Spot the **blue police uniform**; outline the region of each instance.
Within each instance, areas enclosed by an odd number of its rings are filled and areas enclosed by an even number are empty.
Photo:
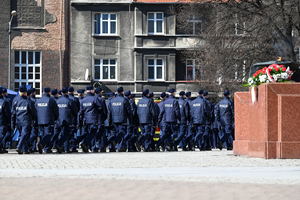
[[[178,145],[183,139],[185,135],[186,131],[187,121],[189,120],[190,116],[189,106],[188,102],[185,101],[183,97],[179,97],[178,101],[180,109],[181,119],[180,123],[178,120],[179,126],[179,132],[177,136],[177,139],[174,141],[175,145]],[[186,147],[185,143],[182,143],[183,146],[181,146],[183,150],[186,150],[185,145]],[[175,139],[175,137],[172,138]]]
[[[40,155],[41,154],[44,147],[49,145],[50,142],[54,132],[54,125],[56,120],[58,119],[59,113],[57,105],[54,99],[50,97],[50,95],[46,92],[50,92],[50,88],[44,89],[45,92],[42,97],[36,101],[35,105],[37,112],[38,125],[39,125],[42,137],[41,140],[38,145],[39,151]]]
[[[195,127],[196,135],[194,141],[198,146],[198,147],[201,151],[204,150],[204,142],[203,137],[205,130],[207,111],[206,112],[207,108],[206,102],[199,94],[198,97],[194,100],[193,100],[190,108],[191,118],[191,122],[194,126]]]
[[[57,100],[57,104],[59,109],[59,115],[58,120],[60,127],[61,125],[62,132],[62,136],[58,141],[56,146],[59,153],[61,153],[61,149],[60,149],[64,143],[72,137],[71,133],[72,135],[71,129],[73,124],[74,126],[74,116],[77,116],[78,112],[78,110],[77,106],[73,100],[69,98],[69,96],[65,94],[64,94]],[[66,145],[64,145],[65,151],[66,152],[68,152],[69,151],[69,147]]]
[[[5,100],[1,94],[0,99],[0,142],[2,139],[2,141],[6,140],[4,138],[7,133],[7,124],[10,124],[11,122],[11,112],[10,107],[8,101]],[[0,153],[6,153],[5,146],[5,142],[1,142],[0,145]],[[0,89],[0,93],[2,93],[2,89]]]
[[[217,108],[217,118],[219,125],[221,128],[220,132],[219,133],[220,142],[222,143],[227,142],[228,139],[232,133],[232,125],[234,121],[234,105],[232,101],[231,101],[228,96],[229,95],[229,91],[227,95],[226,90],[224,93],[225,97],[218,103]]]
[[[218,105],[217,103],[214,107],[214,120],[212,125],[213,135],[213,147],[216,148],[217,148],[217,145],[219,141],[219,127],[217,117],[217,105]]]
[[[107,118],[104,123],[105,128],[106,130],[107,140],[107,144],[111,144],[109,148],[109,151],[112,152],[116,152],[115,146],[115,142],[116,132],[113,125],[112,124],[112,120],[109,116],[110,113],[108,111],[107,116]],[[108,96],[109,97],[106,103],[107,110],[112,98],[114,97],[114,93],[109,93]]]
[[[165,129],[165,134],[167,134],[167,137],[170,137],[172,133],[176,132],[177,133],[178,132],[177,121],[181,122],[181,117],[179,104],[178,102],[173,95],[169,95],[169,98],[165,100],[161,110],[158,118],[158,119],[160,123],[165,115],[165,120],[166,124]],[[171,145],[173,148],[173,142],[174,141],[171,140],[167,141],[168,150],[171,150]],[[173,93],[174,91],[169,90],[170,93]],[[169,143],[171,144],[168,145],[168,142]],[[177,148],[175,147],[174,147],[175,149]]]
[[[191,121],[191,112],[190,114],[191,110],[192,102],[191,97],[190,99],[191,93],[189,92],[186,93],[187,96],[186,101],[189,105],[189,118],[187,122],[187,134],[184,139],[184,144],[187,144],[190,151],[194,150],[194,144],[193,139],[195,135],[195,130],[193,126],[193,123]]]
[[[76,146],[77,130],[77,116],[74,116],[72,122],[71,132],[71,136],[70,139],[65,142],[65,147],[66,145],[68,149],[70,144],[71,151],[74,152],[79,152],[76,150]],[[74,102],[76,106],[78,111],[79,111],[80,107],[80,103],[78,98],[73,96],[75,95],[73,93],[75,88],[71,87],[69,89],[68,87],[69,95],[68,94],[69,98],[70,99]]]
[[[17,152],[20,154],[25,153],[29,153],[28,142],[28,138],[31,132],[31,130],[32,120],[36,118],[36,116],[37,112],[33,102],[25,96],[21,96],[20,100],[14,104],[12,110],[13,110],[12,115],[11,123],[13,129],[17,125],[21,134],[17,147]]]
[[[203,99],[206,101],[207,109],[207,115],[206,119],[205,132],[203,136],[203,138],[205,146],[204,148],[207,150],[211,150],[211,141],[210,136],[212,135],[211,132],[211,125],[213,117],[214,112],[214,108],[212,102],[210,102],[204,95]]]
[[[82,127],[78,127],[77,136],[78,137],[85,134],[87,131],[86,126],[84,125]],[[86,89],[81,89],[77,90],[78,94],[83,94],[85,90]],[[84,99],[84,98],[83,96],[79,96],[78,99],[79,99],[79,103],[81,103],[82,99]],[[83,118],[83,125],[84,124],[85,124],[84,120],[85,121]],[[80,106],[79,109],[80,111]],[[79,125],[78,123],[77,125]],[[77,141],[77,138],[76,139]]]
[[[4,136],[2,140],[2,142],[0,138],[0,145],[4,146],[4,147],[8,145],[11,145],[12,143],[12,134],[10,120],[9,121],[7,124],[6,129],[6,134],[4,134]],[[8,102],[10,111],[12,107],[12,103],[11,99],[8,96],[4,96],[7,95],[7,89],[5,88],[3,88],[3,99]],[[5,153],[9,153],[5,150],[4,151]]]
[[[81,100],[80,105],[80,110],[78,114],[78,122],[80,127],[84,126],[83,125],[83,120],[84,120],[87,127],[87,132],[84,133],[78,137],[77,138],[77,143],[81,142],[82,140],[81,146],[84,152],[88,153],[88,148],[87,148],[90,144],[96,133],[98,129],[98,127],[99,113],[103,112],[104,108],[102,103],[93,93],[89,92],[87,92],[87,94],[85,98]],[[93,90],[92,86],[88,86],[86,90]]]
[[[138,139],[137,128],[139,123],[138,122],[139,118],[138,120],[137,110],[137,106],[134,100],[130,99],[129,102],[132,109],[133,122],[132,123],[132,134],[128,141],[126,145],[128,146],[129,151],[131,151],[136,152],[137,150],[135,144],[136,143]],[[133,94],[130,96],[133,98],[136,96]]]
[[[37,119],[34,119],[32,124],[32,128],[31,133],[29,140],[29,151],[32,152],[37,152],[36,147],[37,140],[38,134],[38,126]],[[36,100],[35,95],[31,94],[30,99],[35,105]],[[35,89],[33,88],[30,90],[33,92],[35,92]]]
[[[118,88],[118,93],[115,98],[111,99],[110,103],[108,106],[108,112],[110,113],[107,117],[111,117],[111,122],[114,124],[116,132],[116,137],[115,141],[118,143],[116,147],[120,152],[126,151],[126,145],[125,147],[124,137],[126,133],[126,124],[128,125],[132,125],[132,114],[130,104],[128,100],[124,98],[122,94],[121,93],[123,90],[123,87],[122,90]],[[129,124],[127,124],[127,119],[129,119]]]
[[[155,107],[153,101],[146,96],[148,92],[148,89],[147,92],[144,92],[144,95],[142,99],[138,102],[137,107],[137,114],[139,118],[139,121],[142,133],[143,133],[143,139],[142,139],[138,142],[144,143],[145,151],[150,151],[152,141],[151,133],[151,129],[153,121],[155,121],[156,115]]]
[[[166,138],[165,129],[165,123],[166,125],[165,118],[165,114],[161,120],[160,122],[158,119],[158,125],[160,129],[160,135],[159,140],[156,145],[157,147],[158,149],[161,145],[164,151],[166,146],[165,142]],[[161,97],[164,98],[160,100],[162,101],[158,104],[159,110],[159,114],[160,112],[161,111],[163,106],[164,106],[164,104],[165,98],[164,100],[165,94],[161,94]]]
[[[92,151],[97,152],[99,147],[101,153],[102,152],[106,152],[107,140],[106,135],[105,137],[105,132],[104,123],[107,117],[107,108],[105,102],[105,101],[101,96],[100,94],[96,94],[96,96],[100,101],[102,105],[103,109],[104,110],[100,113],[98,121],[98,129],[96,135],[94,139],[95,140],[94,144],[91,148]],[[102,89],[103,88],[97,88],[101,93]]]
[[[134,128],[134,120],[132,120],[132,124],[130,125],[129,125],[130,123],[128,119],[127,121],[127,131],[124,137],[124,140],[128,149],[128,152],[133,152],[135,148],[134,149],[134,145],[132,141],[132,140],[134,133],[133,134]],[[125,99],[128,100],[131,110],[132,115],[132,119],[134,119],[136,116],[136,108],[135,104],[133,104],[129,97],[131,94],[131,92],[129,91],[127,91],[123,94],[125,94]]]

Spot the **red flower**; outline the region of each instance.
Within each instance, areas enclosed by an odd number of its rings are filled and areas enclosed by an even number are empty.
[[[275,68],[276,71],[279,71],[279,68]]]
[[[283,66],[282,71],[286,71],[286,68],[284,67]]]

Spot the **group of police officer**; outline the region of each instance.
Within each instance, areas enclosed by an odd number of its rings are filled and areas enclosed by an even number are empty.
[[[43,88],[43,95],[40,99],[35,98],[36,93],[34,88],[27,90],[23,84],[19,89],[19,95],[11,102],[4,87],[0,89],[0,153],[7,153],[4,146],[11,136],[11,130],[17,129],[19,131],[18,144],[16,150],[19,154],[27,154],[36,152],[43,153],[52,153],[52,149],[56,149],[57,153],[67,153],[78,152],[77,148],[80,144],[83,152],[105,152],[108,146],[110,152],[136,152],[142,150],[146,152],[157,151],[178,151],[178,145],[184,151],[194,151],[197,146],[200,151],[211,150],[212,147],[222,149],[225,144],[228,150],[232,150],[234,119],[234,108],[233,103],[229,98],[229,91],[224,91],[224,98],[214,106],[208,99],[208,93],[200,90],[196,99],[191,100],[191,92],[180,92],[178,101],[175,97],[175,89],[169,89],[167,95],[164,91],[160,96],[161,101],[158,105],[154,101],[154,94],[147,89],[143,91],[142,98],[136,106],[135,95],[128,91],[124,92],[123,87],[119,87],[116,93],[109,93],[107,102],[102,97],[102,88],[94,89],[92,85],[86,87],[86,96],[84,97],[85,90],[77,90],[80,98],[74,97],[74,87],[64,88],[59,91],[55,89],[51,91],[49,87]],[[153,139],[157,125],[160,129],[159,139],[156,143]]]

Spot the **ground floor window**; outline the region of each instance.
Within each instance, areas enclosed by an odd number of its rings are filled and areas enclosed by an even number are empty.
[[[164,68],[164,60],[162,59],[148,59],[148,80],[156,81],[157,80],[164,80],[163,74]]]
[[[94,62],[94,79],[97,80],[116,80],[116,73],[117,63],[117,59],[95,59]]]
[[[17,91],[19,90],[19,86],[24,85],[32,85],[32,87],[36,89],[36,92],[37,96],[41,96],[41,52],[39,51],[15,51],[14,68],[14,90]]]
[[[194,80],[196,79],[196,75],[198,76],[200,80],[204,80],[203,79],[204,72],[201,65],[199,61],[195,59],[190,59],[186,60],[186,80]]]

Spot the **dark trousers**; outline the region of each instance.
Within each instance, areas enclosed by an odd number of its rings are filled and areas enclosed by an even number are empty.
[[[166,122],[165,129],[165,133],[167,134],[166,138],[167,136],[167,139],[171,146],[175,145],[174,144],[173,142],[176,137],[177,137],[178,133],[178,128],[177,123],[173,122]]]
[[[210,142],[211,130],[211,125],[206,125],[205,127],[205,131],[203,135],[204,148],[209,148],[210,150],[211,146]]]
[[[178,145],[183,139],[185,135],[186,131],[186,125],[184,124],[180,124],[179,127],[179,129],[176,140],[174,141],[175,145]]]
[[[0,150],[3,149],[5,149],[5,143],[3,143],[4,138],[7,133],[6,128],[6,126],[1,125],[0,128],[0,143],[1,141],[0,146]]]
[[[46,146],[50,148],[50,142],[52,137],[54,133],[54,125],[40,125],[41,140],[40,140],[39,144],[42,144],[45,148]]]
[[[227,142],[229,137],[231,136],[232,132],[232,125],[223,125],[222,124],[221,129],[219,132],[219,136],[220,140],[222,143]]]
[[[86,131],[82,133],[83,134],[78,137],[77,138],[76,143],[81,143],[79,142],[83,141],[81,142],[87,146],[89,146],[90,145],[92,140],[95,136],[98,129],[98,126],[93,124],[89,124],[87,125],[86,126]]]
[[[195,134],[195,129],[192,125],[188,125],[187,130],[187,134],[184,139],[186,145],[187,144],[190,150],[191,149],[193,148],[193,147],[191,143],[192,141],[193,143],[193,139]]]
[[[144,133],[142,137],[143,137],[143,140],[141,140],[144,144],[145,149],[146,151],[150,150],[153,137],[151,137],[152,133],[151,132],[151,128],[152,128],[151,124],[141,124],[141,126],[140,127],[142,132]]]
[[[29,149],[32,150],[36,150],[36,146],[38,134],[38,127],[34,127],[33,129],[32,127],[31,133],[29,139]]]
[[[20,128],[19,130],[20,134],[19,141],[17,147],[17,148],[22,150],[24,152],[28,152],[29,148],[28,147],[28,138],[30,135],[31,131],[31,127],[30,125],[28,126],[22,126],[18,127]]]
[[[60,135],[62,130],[60,125],[59,125],[57,121],[54,126],[54,129],[53,134],[50,141],[50,144],[45,147],[45,150],[46,152],[51,150],[51,148],[55,147],[58,141],[58,139]]]
[[[93,137],[91,149],[92,151],[98,148],[100,149],[103,148],[104,144],[104,136],[103,138],[104,134],[104,125],[98,125],[98,128],[94,138]]]
[[[195,144],[197,144],[199,149],[202,150],[204,149],[204,140],[203,136],[205,132],[205,125],[194,125],[195,127],[196,135],[194,141]]]
[[[116,148],[119,150],[126,147],[126,143],[125,142],[124,137],[126,134],[126,125],[125,125],[121,123],[116,123],[118,124],[114,124],[115,132],[116,130],[116,135],[115,142],[117,143]]]
[[[134,134],[133,130],[134,132],[134,127],[132,126],[127,126],[127,131],[125,137],[124,137],[126,145],[127,145],[128,150],[133,150],[134,148],[134,144],[133,140],[134,138]]]
[[[9,125],[7,125],[5,129],[7,130],[4,132],[3,131],[3,136],[1,140],[0,138],[0,147],[1,145],[4,149],[6,147],[6,143],[8,142],[12,143],[12,139],[11,126]]]

